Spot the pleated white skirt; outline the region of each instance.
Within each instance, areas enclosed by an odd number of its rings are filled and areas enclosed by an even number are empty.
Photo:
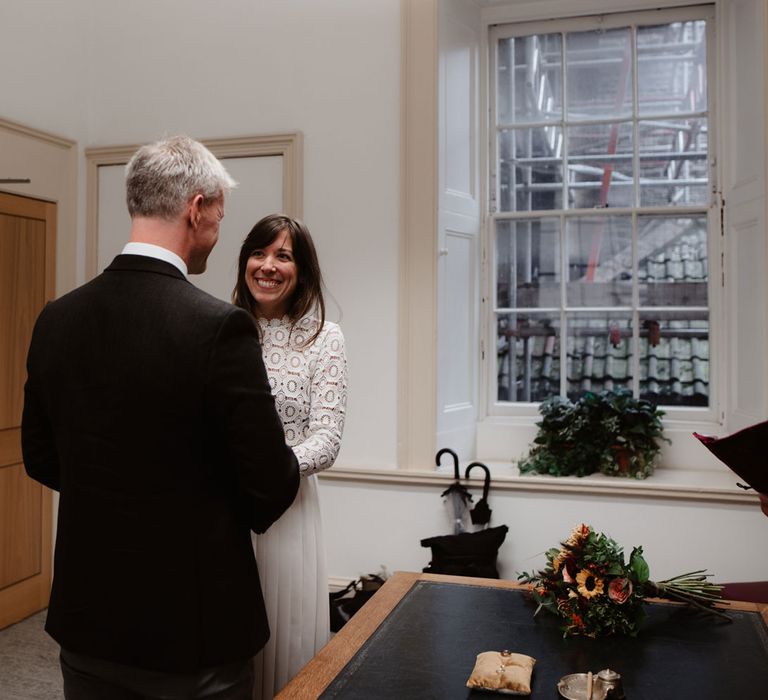
[[[255,658],[255,683],[254,700],[271,700],[327,642],[330,636],[328,584],[317,475],[302,477],[296,500],[283,516],[263,535],[252,535],[271,634],[266,646]]]

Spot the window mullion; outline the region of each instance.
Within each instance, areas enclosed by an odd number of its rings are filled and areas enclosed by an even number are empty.
[[[631,216],[632,244],[632,308],[631,325],[632,329],[631,352],[632,393],[634,397],[639,397],[640,377],[640,336],[639,291],[638,220],[636,210]],[[639,70],[637,30],[636,24],[631,31],[632,68],[633,78],[632,100],[633,160],[633,205],[637,208],[640,204],[640,158],[639,153],[640,147],[639,140],[640,136],[639,123]]]
[[[566,32],[561,32],[561,100],[562,110],[560,124],[563,148],[562,181],[562,205],[559,220],[560,227],[561,279],[560,291],[561,295],[560,304],[560,396],[567,396],[568,366],[568,319],[566,311],[567,306],[568,250],[564,210],[568,208],[568,194],[569,170],[568,105],[567,98],[568,92]]]

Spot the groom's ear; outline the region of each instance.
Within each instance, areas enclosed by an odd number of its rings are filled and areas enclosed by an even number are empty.
[[[196,229],[199,223],[201,216],[201,210],[204,202],[204,198],[202,194],[197,194],[190,199],[188,207],[188,221],[191,228]]]

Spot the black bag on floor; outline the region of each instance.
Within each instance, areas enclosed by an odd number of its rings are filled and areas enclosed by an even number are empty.
[[[432,558],[429,565],[422,570],[426,573],[492,578],[499,579],[497,564],[498,549],[504,541],[509,527],[502,525],[475,532],[468,532],[451,535],[437,536],[421,540],[421,546],[432,548]]]
[[[379,589],[384,583],[384,579],[380,575],[372,574],[350,582],[346,587],[338,591],[329,593],[330,611],[330,628],[332,632],[338,632],[346,623]]]

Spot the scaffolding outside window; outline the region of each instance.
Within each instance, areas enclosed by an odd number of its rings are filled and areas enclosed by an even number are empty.
[[[707,47],[712,45],[713,12],[706,7],[492,27],[491,32],[491,149],[489,199],[492,272],[492,332],[495,386],[491,404],[536,403],[556,394],[574,398],[586,391],[626,388],[665,407],[710,407],[711,288],[708,267],[713,226],[719,222],[713,162]]]

